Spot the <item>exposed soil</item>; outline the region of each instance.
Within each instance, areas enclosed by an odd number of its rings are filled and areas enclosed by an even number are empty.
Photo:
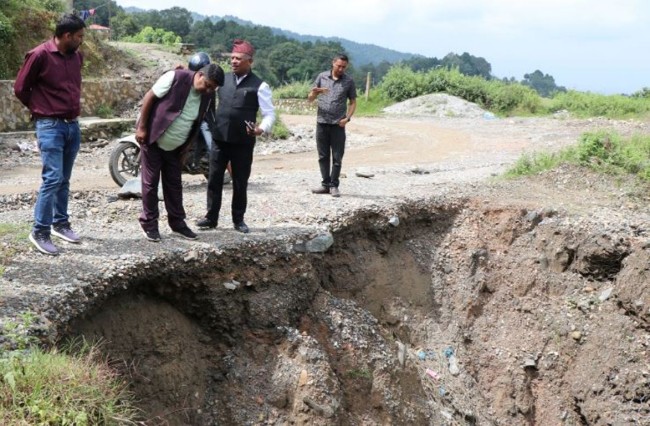
[[[648,189],[628,178],[608,177],[570,166],[514,182],[492,179],[523,152],[540,149],[555,150],[574,142],[583,131],[612,128],[625,135],[647,131],[647,123],[564,119],[487,119],[480,115],[433,114],[425,108],[419,116],[405,116],[403,111],[379,118],[354,118],[350,126],[340,199],[309,193],[319,180],[313,142],[314,117],[282,115],[295,135],[288,141],[260,141],[250,185],[247,221],[253,232],[245,236],[232,230],[226,204],[217,231],[202,232],[197,243],[170,237],[162,217],[163,242],[155,244],[142,239],[137,221],[139,200],[117,200],[106,166],[110,146],[81,153],[72,182],[71,221],[85,239],[82,245],[61,245],[63,253],[55,259],[25,249],[14,256],[0,280],[0,318],[6,320],[29,308],[41,317],[34,332],[55,343],[77,335],[102,340],[102,348],[130,379],[147,424],[474,425],[650,425],[650,213]],[[0,222],[29,223],[40,168],[35,154],[7,151],[0,172]],[[200,176],[185,181],[185,204],[191,223],[205,212],[205,183]],[[332,237],[332,247],[312,248]]]

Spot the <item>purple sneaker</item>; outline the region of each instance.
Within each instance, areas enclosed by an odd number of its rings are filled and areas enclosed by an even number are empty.
[[[41,253],[54,256],[60,254],[57,248],[52,242],[49,234],[41,233],[37,233],[33,231],[29,234],[29,239],[32,243]]]
[[[52,235],[53,235],[71,243],[80,243],[80,237],[71,229],[70,224],[66,222],[67,223],[54,224],[51,231]]]

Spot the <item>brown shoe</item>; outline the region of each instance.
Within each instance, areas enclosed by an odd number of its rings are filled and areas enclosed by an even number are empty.
[[[333,187],[331,188],[330,189],[330,193],[332,196],[333,197],[340,197],[341,195],[339,190],[338,187]]]
[[[330,192],[330,188],[324,186],[320,186],[320,187],[313,189],[312,188],[312,193],[317,194],[329,194]]]

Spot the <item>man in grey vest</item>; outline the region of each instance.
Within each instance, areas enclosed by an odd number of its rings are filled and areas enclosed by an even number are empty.
[[[234,227],[238,232],[249,233],[249,228],[244,221],[247,204],[247,187],[253,160],[253,152],[257,136],[270,132],[275,119],[275,115],[270,86],[264,82],[251,71],[255,49],[248,41],[236,39],[233,44],[231,63],[232,72],[225,75],[224,85],[218,90],[218,108],[207,115],[207,119],[213,138],[207,194],[207,212],[204,218],[196,222],[199,229],[211,229],[216,227],[222,202],[224,175],[228,162],[231,162],[233,193],[231,210]],[[256,123],[258,109],[262,117],[261,123]]]
[[[139,221],[146,237],[150,241],[157,242],[161,240],[158,224],[160,214],[159,210],[157,189],[161,179],[168,224],[174,233],[187,239],[196,239],[197,235],[186,224],[183,203],[182,180],[181,175],[183,158],[200,129],[201,123],[209,106],[214,104],[214,91],[225,82],[223,70],[217,64],[210,64],[197,71],[178,69],[163,74],[145,95],[143,100],[139,119],[136,128],[136,140],[141,146],[141,172],[143,209]]]

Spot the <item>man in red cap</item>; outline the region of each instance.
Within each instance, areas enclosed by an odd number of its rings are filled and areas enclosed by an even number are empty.
[[[207,119],[213,138],[207,194],[207,212],[204,218],[196,222],[199,229],[211,229],[217,227],[222,198],[224,175],[228,162],[231,164],[233,192],[231,210],[234,228],[239,232],[248,233],[249,228],[244,221],[247,204],[247,187],[253,160],[253,152],[257,136],[270,132],[275,119],[271,88],[251,71],[255,49],[249,42],[237,38],[233,43],[230,63],[232,72],[225,75],[224,85],[218,91],[218,106]],[[261,111],[262,121],[256,124],[257,110]]]

